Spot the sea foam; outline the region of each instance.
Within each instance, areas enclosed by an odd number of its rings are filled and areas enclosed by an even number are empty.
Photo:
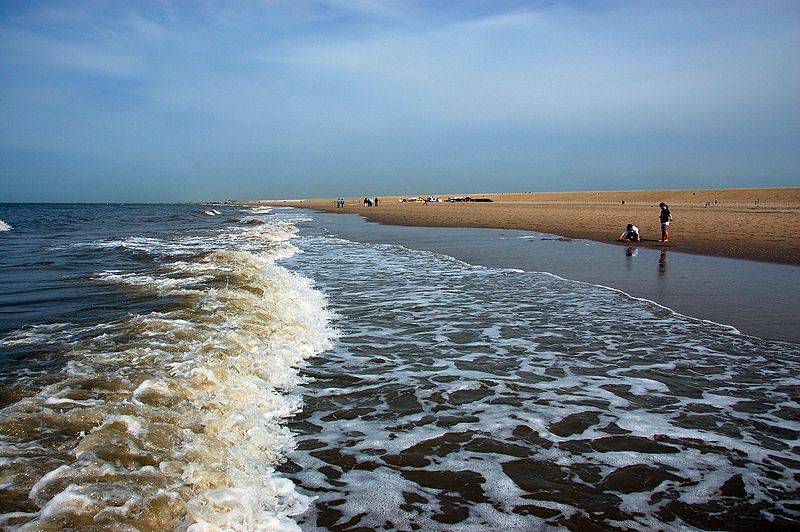
[[[750,518],[756,527],[792,528],[800,515],[794,503],[798,487],[797,419],[798,347],[735,334],[730,328],[686,317],[620,292],[543,273],[472,267],[439,255],[383,244],[368,244],[323,236],[299,241],[306,253],[292,257],[328,292],[347,337],[314,365],[314,374],[325,375],[325,386],[309,386],[302,392],[309,404],[297,429],[321,427],[298,435],[298,449],[290,453],[297,488],[319,496],[312,510],[297,518],[304,531],[346,527],[379,529],[389,522],[397,529],[524,530],[576,528],[635,529],[729,528]]]
[[[139,292],[144,297],[171,297],[183,302],[172,310],[132,316],[110,325],[64,354],[68,361],[55,383],[5,409],[3,419],[15,432],[4,435],[5,479],[20,500],[30,499],[39,512],[6,514],[0,518],[0,526],[73,527],[92,526],[114,528],[213,530],[297,530],[291,516],[307,510],[311,500],[273,470],[295,443],[283,421],[301,408],[299,397],[287,393],[303,381],[297,369],[306,359],[329,348],[334,332],[330,327],[326,299],[309,280],[278,265],[276,259],[290,255],[293,247],[288,241],[295,232],[288,222],[247,227],[219,235],[222,247],[186,258],[187,243],[176,244],[177,258],[144,275],[110,271],[98,274],[96,280]],[[168,246],[149,241],[144,248],[163,258]]]
[[[13,229],[13,227],[4,221],[0,219],[0,232],[4,232],[9,231]]]

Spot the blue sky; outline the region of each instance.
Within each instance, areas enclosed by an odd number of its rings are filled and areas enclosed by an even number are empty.
[[[0,0],[0,201],[175,201],[476,192],[778,186],[800,185],[800,1],[518,1],[270,0],[229,2],[141,1],[23,2]]]

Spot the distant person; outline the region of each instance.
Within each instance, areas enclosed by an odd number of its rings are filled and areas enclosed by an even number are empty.
[[[639,228],[634,225],[629,223],[623,232],[618,239],[620,241],[634,241],[638,242],[642,240],[639,233]]]
[[[661,210],[659,216],[661,227],[661,238],[658,242],[669,242],[669,227],[672,217],[669,209],[667,205],[663,201],[659,205]]]
[[[374,197],[374,206],[378,206],[379,200],[378,196]]]

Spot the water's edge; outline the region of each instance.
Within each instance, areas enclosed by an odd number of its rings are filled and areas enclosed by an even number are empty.
[[[413,249],[441,253],[473,265],[547,272],[564,278],[612,288],[635,297],[653,301],[683,315],[732,326],[742,333],[770,340],[800,343],[800,300],[796,286],[800,286],[800,267],[789,265],[697,255],[563,238],[559,236],[513,230],[462,228],[395,226],[370,222],[357,215],[316,213],[315,217],[335,235],[361,242],[397,244]]]

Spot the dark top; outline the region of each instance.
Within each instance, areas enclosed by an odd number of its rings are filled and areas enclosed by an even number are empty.
[[[660,219],[661,223],[665,223],[669,221],[670,219],[671,214],[668,208],[663,208],[661,211],[660,215]]]

